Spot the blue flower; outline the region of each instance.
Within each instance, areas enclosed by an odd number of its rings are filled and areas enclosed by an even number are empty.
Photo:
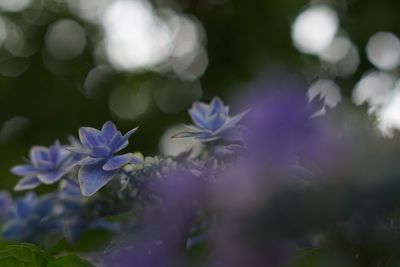
[[[188,130],[180,133],[174,136],[179,138],[186,137],[193,137],[199,141],[206,142],[222,139],[229,140],[236,140],[240,139],[240,135],[238,123],[241,121],[248,111],[248,110],[242,112],[232,117],[229,114],[229,106],[225,106],[219,97],[214,97],[210,104],[199,102],[195,102],[189,112],[189,113],[195,125],[187,126]]]
[[[36,187],[42,183],[47,184],[52,184],[58,181],[68,173],[73,166],[69,160],[69,157],[71,153],[63,148],[57,140],[53,145],[48,148],[39,146],[33,147],[30,152],[30,159],[26,165],[18,165],[10,169],[12,173],[23,177],[17,184],[14,189],[17,191],[32,189]]]
[[[123,166],[129,163],[136,163],[140,162],[130,153],[119,155],[114,154],[125,148],[128,144],[128,138],[139,128],[136,128],[123,135],[117,130],[115,125],[110,120],[103,125],[101,130],[89,127],[81,127],[79,130],[79,135],[81,144],[68,148],[69,150],[85,156],[78,164],[80,166],[78,174],[78,178],[81,191],[84,196],[91,196],[110,181],[114,175],[116,175]]]
[[[63,180],[60,184],[58,195],[58,200],[56,206],[57,211],[56,215],[62,222],[62,230],[66,239],[71,243],[75,243],[84,232],[90,229],[99,229],[103,230],[114,231],[119,228],[119,224],[115,223],[109,223],[101,218],[90,216],[87,212],[87,204],[86,200],[81,194],[79,185],[73,181],[67,180]]]
[[[6,191],[0,191],[0,222],[2,222],[8,219],[12,216],[12,206],[13,204],[11,195]]]
[[[60,222],[52,215],[55,201],[55,197],[51,194],[45,195],[39,198],[32,192],[29,192],[24,198],[17,200],[13,208],[12,218],[3,226],[3,237],[7,240],[35,242],[42,238],[47,233],[52,230],[59,229],[60,227]]]

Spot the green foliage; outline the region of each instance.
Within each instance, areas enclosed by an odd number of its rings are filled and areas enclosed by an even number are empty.
[[[341,266],[343,267],[348,266],[345,262],[341,261],[333,255],[326,250],[317,248],[315,249],[305,249],[301,251],[300,252],[295,262],[291,267],[334,267]]]
[[[0,251],[0,266],[3,267],[91,267],[92,265],[88,262],[79,258],[79,257],[73,254],[69,254],[56,258],[46,252],[35,246],[31,244],[22,243],[17,245],[7,245],[4,249]]]
[[[69,254],[59,257],[53,261],[48,264],[47,267],[90,267],[94,266],[92,265],[88,262],[80,258],[74,254]]]

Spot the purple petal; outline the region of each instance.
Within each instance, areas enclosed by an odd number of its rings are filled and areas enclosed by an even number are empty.
[[[211,102],[210,105],[211,110],[211,114],[217,112],[222,111],[224,109],[224,105],[222,101],[219,97],[214,97]]]
[[[103,161],[99,161],[99,162],[89,165],[82,166],[79,170],[78,175],[79,182],[82,194],[85,196],[91,196],[97,192],[101,188],[108,183],[117,172],[117,170],[111,171],[103,171],[102,166],[106,163]]]
[[[50,171],[52,172],[41,173],[37,175],[38,178],[42,183],[47,184],[52,184],[56,182],[62,178],[66,173],[61,171]]]
[[[109,156],[110,154],[110,149],[108,147],[104,146],[96,146],[91,149],[91,156],[96,157],[100,157],[104,158]]]
[[[37,186],[41,184],[40,180],[37,177],[33,176],[28,176],[23,178],[15,185],[14,190],[15,191],[21,191],[33,189],[37,187]]]
[[[94,128],[88,127],[81,127],[79,130],[79,136],[81,141],[84,146],[91,148],[95,146],[101,145],[101,139],[100,141],[101,132],[98,130]]]
[[[47,161],[37,161],[34,165],[34,167],[40,171],[41,170],[47,170],[52,169],[56,166],[55,165],[53,162]]]
[[[232,125],[232,126],[238,124],[250,110],[247,110],[243,111],[236,115],[231,118],[228,119],[227,124]]]
[[[105,171],[110,171],[115,170],[120,168],[131,161],[133,154],[131,153],[127,153],[129,154],[126,154],[115,156],[109,159],[102,168]]]
[[[55,144],[50,147],[48,151],[49,156],[49,160],[55,163],[57,163],[59,160],[61,155],[60,150],[62,149],[60,145],[59,141],[56,141]]]
[[[36,173],[37,171],[33,166],[29,165],[17,165],[10,170],[13,174],[21,176],[31,175]]]
[[[4,225],[3,230],[3,235],[4,239],[9,240],[20,240],[22,236],[23,236],[26,229],[25,230],[25,225],[23,222],[14,220],[13,221],[9,221],[8,223]]]
[[[115,125],[112,121],[107,121],[103,126],[101,130],[102,135],[106,143],[110,142],[113,137],[117,131],[117,129]]]
[[[206,127],[214,131],[221,127],[225,122],[227,118],[226,117],[224,114],[219,112],[220,113],[216,113],[207,119],[207,123],[208,127]]]
[[[207,110],[209,109],[209,105],[206,104],[201,102],[194,102],[192,106],[192,110],[193,110],[197,113],[198,113],[204,117],[207,115]]]
[[[101,158],[85,157],[74,164],[75,166],[78,165],[90,165],[96,163],[100,161],[105,161],[103,160],[105,159]]]
[[[119,147],[123,144],[123,138],[122,134],[118,131],[114,136],[110,142],[109,145],[110,148],[112,153],[116,152]]]
[[[193,122],[199,127],[203,128],[207,128],[207,125],[202,115],[194,110],[192,108],[190,111],[189,109],[189,114]]]
[[[30,152],[30,156],[31,160],[34,164],[39,161],[45,161],[49,160],[48,153],[48,149],[45,147],[37,146],[33,146]]]
[[[137,127],[127,132],[123,137],[124,142],[125,141],[129,141],[127,140],[137,131],[139,127]]]
[[[32,212],[32,208],[33,202],[31,201],[27,201],[27,199],[17,200],[15,207],[15,216],[21,219],[27,218],[31,213]]]

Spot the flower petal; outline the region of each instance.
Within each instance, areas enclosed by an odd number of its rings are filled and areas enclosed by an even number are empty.
[[[21,176],[31,175],[36,173],[37,171],[33,166],[29,165],[19,165],[15,166],[10,170],[13,174]]]
[[[131,161],[133,154],[131,153],[127,153],[129,154],[126,154],[115,156],[111,158],[103,165],[102,169],[106,171],[110,171],[115,170],[120,168]]]
[[[131,130],[126,133],[125,134],[123,137],[124,142],[125,141],[129,141],[127,140],[140,128],[138,127],[135,128]]]
[[[203,116],[195,110],[192,109],[188,111],[191,118],[195,125],[202,128],[208,128],[207,125],[207,124]]]
[[[225,122],[227,118],[226,117],[223,113],[219,112],[209,117],[208,118],[206,122],[208,126],[207,128],[214,131],[221,127]]]
[[[201,102],[194,102],[192,106],[192,110],[196,111],[198,113],[203,117],[205,117],[207,114],[207,110],[209,109],[209,105],[206,104]]]
[[[101,146],[97,146],[92,148],[91,151],[90,155],[93,157],[104,158],[109,157],[111,152],[109,148],[103,145]]]
[[[208,115],[214,114],[214,113],[223,111],[224,107],[224,103],[222,101],[219,97],[214,97],[211,102],[210,105],[210,113]]]
[[[50,146],[49,151],[48,149],[49,161],[56,163],[58,162],[61,156],[61,149],[62,149],[60,145],[59,141],[56,141],[54,145]]]
[[[78,176],[81,192],[85,196],[91,196],[97,192],[101,188],[108,183],[117,172],[116,170],[112,171],[105,171],[101,168],[105,163],[105,161],[100,161],[93,164],[83,166],[79,169]]]
[[[113,153],[117,152],[117,149],[124,143],[122,133],[118,131],[114,136],[108,145],[111,150],[112,154]]]
[[[13,220],[6,224],[3,228],[3,238],[6,240],[11,240],[20,241],[22,240],[24,235],[25,235],[25,226],[23,222]]]
[[[102,133],[98,130],[94,128],[90,127],[81,127],[79,130],[79,136],[81,141],[83,145],[89,148],[91,148],[95,146],[101,145],[101,139],[100,141],[101,134]]]
[[[21,191],[33,189],[37,187],[37,186],[41,184],[40,180],[35,176],[28,176],[23,178],[15,185],[14,190],[15,191]]]
[[[35,146],[31,148],[30,155],[31,161],[32,161],[34,165],[39,161],[47,161],[49,160],[48,153],[48,149],[45,147],[39,146]]]
[[[115,125],[112,121],[107,121],[103,126],[101,130],[102,135],[106,143],[110,142],[113,137],[117,131],[117,129]]]
[[[61,171],[50,171],[48,172],[43,172],[38,174],[37,177],[42,183],[47,184],[52,184],[60,180],[66,173],[67,172]]]

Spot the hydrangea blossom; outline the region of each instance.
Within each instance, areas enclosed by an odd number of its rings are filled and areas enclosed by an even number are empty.
[[[31,192],[24,197],[16,201],[16,202],[13,208],[12,218],[3,226],[3,236],[5,240],[26,241],[33,242],[43,237],[43,234],[51,230],[59,228],[60,222],[56,217],[52,216],[55,201],[54,200],[54,194],[49,194],[38,198],[35,193]]]
[[[2,222],[8,219],[12,216],[12,211],[11,213],[12,207],[12,198],[10,194],[6,191],[0,191],[0,222]]]
[[[215,96],[209,104],[201,102],[195,102],[189,112],[189,114],[195,125],[187,126],[188,130],[177,134],[173,137],[192,137],[201,142],[208,142],[220,139],[233,140],[239,139],[239,128],[238,124],[243,118],[248,111],[248,110],[242,112],[232,117],[229,114],[229,106],[225,106],[221,99]]]
[[[63,148],[57,140],[53,145],[48,148],[40,146],[34,146],[30,152],[30,159],[27,164],[22,165],[18,165],[12,168],[10,172],[23,177],[15,186],[15,190],[18,191],[33,189],[42,183],[47,184],[52,184],[58,181],[68,173],[73,165],[70,163],[69,157],[71,153]]]
[[[102,229],[112,231],[118,229],[118,223],[110,223],[100,218],[93,218],[85,214],[86,207],[86,203],[80,191],[79,185],[73,181],[63,180],[60,184],[56,206],[56,216],[62,220],[62,230],[66,239],[73,244],[87,229]]]
[[[134,157],[132,153],[128,153],[120,155],[114,155],[128,145],[128,140],[130,137],[138,128],[136,128],[123,135],[117,129],[113,122],[109,121],[103,125],[101,130],[89,127],[81,127],[79,130],[79,135],[81,143],[68,148],[69,150],[84,156],[82,160],[78,163],[79,167],[78,178],[81,191],[84,196],[91,196],[110,181],[114,175],[116,175],[123,166],[129,163],[137,163],[140,161]]]

